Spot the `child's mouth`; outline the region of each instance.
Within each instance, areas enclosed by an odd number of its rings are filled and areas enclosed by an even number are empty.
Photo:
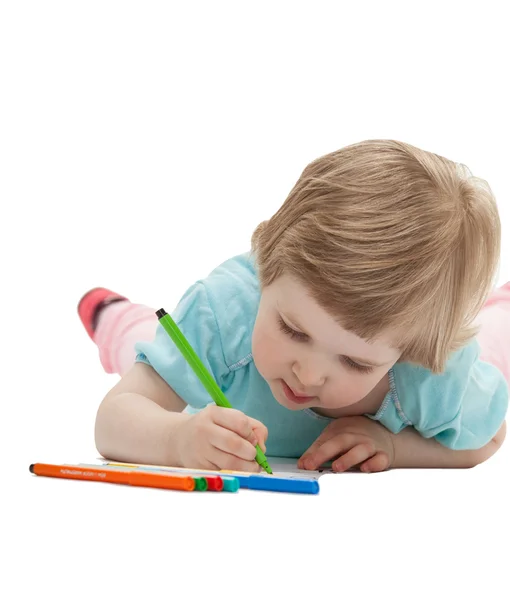
[[[282,387],[284,392],[287,399],[292,402],[298,404],[304,404],[309,402],[315,398],[314,396],[297,396],[287,384],[283,379],[282,382]]]

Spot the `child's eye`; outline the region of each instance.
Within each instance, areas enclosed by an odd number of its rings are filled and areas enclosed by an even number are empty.
[[[309,340],[308,335],[297,331],[288,326],[283,320],[280,316],[278,319],[280,329],[289,336],[293,339],[303,342]]]
[[[348,367],[361,373],[370,373],[373,371],[373,367],[359,364],[350,359],[349,357],[344,356],[343,355],[342,360]]]

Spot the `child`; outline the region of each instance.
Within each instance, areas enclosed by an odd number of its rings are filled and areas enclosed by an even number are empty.
[[[308,165],[278,212],[254,231],[251,252],[225,261],[206,278],[190,286],[173,313],[173,317],[235,408],[217,408],[154,315],[156,311],[100,287],[90,291],[80,301],[78,311],[85,328],[98,347],[104,370],[123,376],[100,404],[95,425],[98,452],[112,460],[202,468],[258,471],[254,447],[258,441],[268,456],[298,457],[300,468],[313,469],[331,459],[336,472],[356,467],[367,472],[403,467],[472,467],[495,453],[504,440],[510,369],[510,283],[489,295],[497,268],[500,246],[500,222],[495,202],[487,183],[471,176],[468,170],[442,157],[393,140],[361,142],[322,157]]]

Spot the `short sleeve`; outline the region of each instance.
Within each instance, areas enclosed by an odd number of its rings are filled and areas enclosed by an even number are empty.
[[[445,373],[436,375],[416,367],[400,373],[395,383],[397,395],[404,415],[418,432],[425,438],[433,438],[446,447],[457,450],[477,449],[486,445],[497,433],[505,419],[508,406],[508,387],[502,374],[496,367],[479,359],[479,347],[476,341],[465,348],[457,352],[448,363]]]
[[[213,376],[220,387],[224,390],[224,383],[229,374],[229,370],[224,360],[220,335],[215,316],[210,304],[205,286],[202,282],[197,282],[188,289],[173,312],[172,317],[197,354],[204,365]],[[150,342],[139,342],[135,345],[136,361],[150,365],[187,404],[196,409],[202,409],[213,400],[163,327],[158,324],[154,340]]]

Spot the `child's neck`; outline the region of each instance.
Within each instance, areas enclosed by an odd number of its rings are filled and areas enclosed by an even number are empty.
[[[333,409],[329,409],[313,408],[312,410],[320,415],[332,418],[336,418],[350,416],[359,416],[367,414],[371,415],[375,415],[383,403],[384,399],[390,388],[389,383],[389,376],[387,372],[380,381],[363,399],[356,403],[343,408]]]

